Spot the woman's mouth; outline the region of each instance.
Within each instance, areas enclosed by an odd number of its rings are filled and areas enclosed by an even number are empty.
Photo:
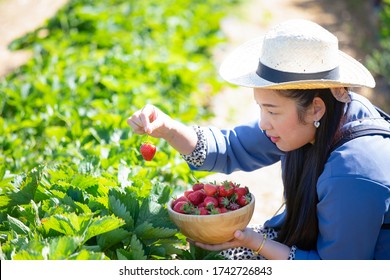
[[[274,143],[278,142],[280,138],[279,137],[275,137],[271,136],[270,139],[273,143]]]

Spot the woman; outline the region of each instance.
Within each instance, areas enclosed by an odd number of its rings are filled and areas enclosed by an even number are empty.
[[[259,121],[238,126],[232,130],[222,130],[212,127],[187,126],[174,120],[152,105],[148,105],[133,114],[128,120],[128,124],[139,134],[146,133],[154,137],[161,137],[181,153],[192,169],[229,173],[238,170],[251,171],[274,163],[281,160],[285,199],[285,211],[270,219],[261,227],[235,231],[234,240],[221,244],[213,245],[194,243],[200,247],[210,250],[222,250],[221,254],[231,259],[390,259],[390,137],[378,134],[366,135],[338,143],[356,129],[373,127],[389,131],[389,125],[367,99],[349,90],[352,87],[375,87],[374,79],[364,66],[338,49],[338,39],[318,24],[304,20],[293,20],[282,23],[269,31],[264,37],[249,41],[235,51],[225,60],[220,69],[221,76],[232,84],[254,88],[254,98],[260,109]]]

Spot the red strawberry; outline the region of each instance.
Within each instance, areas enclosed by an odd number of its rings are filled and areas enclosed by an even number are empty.
[[[219,207],[220,211],[220,213],[224,213],[228,212],[227,208],[223,207]]]
[[[192,190],[195,191],[202,189],[203,189],[204,185],[203,183],[196,183],[192,186]]]
[[[189,194],[193,193],[195,191],[191,190],[187,190],[184,192],[184,196],[188,198]]]
[[[229,181],[229,183],[228,181],[229,185],[235,188],[239,188],[240,184],[239,184]]]
[[[156,146],[149,142],[144,142],[140,147],[140,151],[143,158],[147,161],[151,161],[153,158],[156,152]]]
[[[206,195],[204,194],[202,190],[197,190],[199,191],[194,191],[187,196],[189,197],[187,197],[191,203],[197,206],[199,204],[203,201]]]
[[[199,215],[208,215],[209,214],[208,210],[204,207],[199,207],[199,209],[198,207]]]
[[[234,193],[238,194],[237,195],[237,199],[238,198],[247,194],[248,194],[249,191],[247,187],[235,187],[234,189]]]
[[[237,199],[237,203],[242,207],[250,203],[251,199],[252,198],[248,195],[243,195],[245,196],[242,196]]]
[[[219,207],[226,207],[228,206],[230,202],[228,198],[226,197],[219,197],[217,198],[218,200]]]
[[[173,210],[179,213],[186,214],[186,213],[190,213],[191,211],[189,203],[184,201],[179,201],[173,208]]]
[[[217,207],[218,205],[218,201],[215,197],[209,196],[207,196],[204,200],[204,204],[206,208],[210,210]]]
[[[217,194],[218,188],[216,185],[212,184],[204,184],[203,190],[204,189],[207,196],[215,196],[213,195]]]
[[[231,196],[234,192],[234,187],[230,185],[230,182],[226,181],[224,183],[218,187],[219,195],[220,196],[227,197]]]
[[[175,199],[172,204],[173,208],[179,201],[183,201],[188,202],[188,198],[184,196],[182,196],[180,197]]]

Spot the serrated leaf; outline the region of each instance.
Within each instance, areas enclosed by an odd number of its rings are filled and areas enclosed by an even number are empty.
[[[160,204],[166,204],[169,200],[171,196],[172,192],[172,188],[164,185],[160,183],[156,184],[152,190],[152,194],[153,193],[155,197],[154,201],[155,200]]]
[[[95,236],[118,228],[124,225],[125,224],[124,220],[118,218],[113,216],[106,216],[99,218],[95,218],[86,230],[84,238],[84,242]]]
[[[116,252],[118,261],[119,260],[130,260],[131,258],[131,253],[127,251],[126,251],[123,249],[117,249]]]
[[[147,222],[145,222],[140,225],[136,227],[135,231],[134,231],[140,239],[159,239],[168,238],[173,236],[177,233],[177,229],[173,229],[158,227],[154,227],[151,223]]]
[[[63,260],[68,258],[78,247],[81,244],[82,240],[80,237],[63,236],[52,239],[51,242],[50,240],[48,259],[55,260]]]
[[[116,244],[122,242],[126,239],[130,237],[131,234],[127,231],[121,228],[119,228],[102,234],[97,237],[97,243],[103,251]]]
[[[179,255],[181,254],[183,250],[180,248],[178,247],[181,245],[176,238],[169,238],[171,239],[166,239],[160,240],[156,243],[154,244],[155,246],[164,247],[167,256],[168,255]]]
[[[120,218],[122,218],[125,222],[128,229],[131,230],[134,228],[134,222],[130,212],[128,211],[127,210],[126,206],[118,199],[117,199],[112,195],[110,195],[108,199],[109,201],[109,208],[113,213],[115,215]]]
[[[135,235],[134,234],[131,238],[129,249],[128,251],[121,249],[116,250],[116,255],[117,253],[118,260],[145,260],[147,259],[147,255],[146,255],[143,247],[141,242],[139,241]]]
[[[84,175],[77,175],[72,179],[71,183],[72,185],[77,187],[77,188],[85,190],[96,185],[98,185],[98,178],[90,175],[86,175],[82,174]]]
[[[24,250],[20,251],[12,256],[12,260],[44,260],[44,258],[41,252],[34,252],[36,251],[31,252],[29,251]]]
[[[87,205],[80,202],[76,202],[78,201],[74,202],[76,206],[77,206],[81,213],[90,214],[92,214],[92,211]]]
[[[109,191],[109,198],[111,199],[112,197],[119,201],[126,210],[127,213],[131,215],[132,220],[128,220],[133,222],[129,225],[127,220],[128,219],[124,217],[120,217],[126,220],[127,225],[128,226],[132,229],[134,228],[134,225],[138,217],[139,213],[139,208],[140,208],[138,198],[134,197],[134,193],[129,189],[127,188],[123,191],[124,190],[114,189],[114,188]]]
[[[144,249],[142,244],[139,240],[136,235],[133,235],[131,239],[129,250],[129,259],[132,260],[146,260],[147,258],[147,256],[145,254]]]
[[[73,236],[77,234],[77,230],[71,220],[67,217],[63,215],[56,214],[48,218],[42,218],[41,222],[44,228],[48,233],[50,229],[52,229],[56,231],[65,235]],[[79,228],[79,226],[77,223],[76,227]]]
[[[16,189],[15,188],[12,184],[14,178],[12,177],[7,177],[9,178],[4,178],[0,180],[0,194],[4,194],[8,191]]]
[[[10,216],[11,215],[7,215],[7,219],[10,225],[11,229],[15,231],[16,233],[21,234],[28,234],[30,231],[29,227],[28,227],[25,225],[19,220]]]
[[[81,250],[81,251],[76,254],[75,254],[70,257],[69,256],[69,260],[108,260],[104,253],[95,252],[91,252],[86,250]]]
[[[153,201],[152,201],[150,197],[143,199],[139,212],[139,215],[137,223],[141,223],[149,220],[155,218],[154,216],[158,213],[162,206],[157,203]]]
[[[8,195],[0,195],[0,209],[8,207],[8,206],[12,200]]]

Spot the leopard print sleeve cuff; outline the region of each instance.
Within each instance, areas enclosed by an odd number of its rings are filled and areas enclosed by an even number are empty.
[[[294,244],[291,248],[289,255],[288,260],[295,260],[295,253],[297,248]]]
[[[198,138],[197,144],[194,150],[191,154],[187,155],[180,154],[187,163],[196,167],[198,167],[202,166],[206,158],[207,152],[207,142],[204,133],[203,129],[199,126],[193,126]]]

